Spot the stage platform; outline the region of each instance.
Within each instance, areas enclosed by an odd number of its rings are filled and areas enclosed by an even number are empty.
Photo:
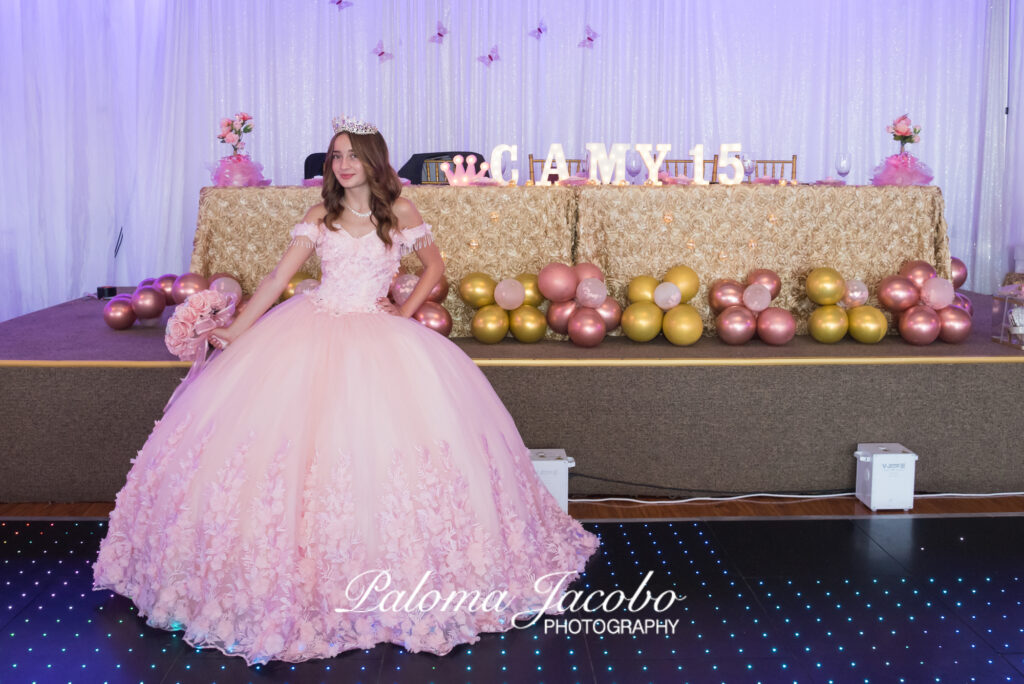
[[[661,339],[642,345],[614,336],[592,350],[553,340],[527,346],[511,340],[488,346],[464,337],[454,340],[483,370],[510,411],[529,447],[562,447],[577,461],[570,480],[570,494],[654,495],[676,497],[695,493],[802,492],[848,491],[853,488],[857,442],[900,442],[918,454],[916,488],[923,492],[991,492],[1024,490],[1024,469],[1019,468],[1019,392],[1024,383],[1024,352],[989,341],[991,297],[971,294],[975,309],[974,333],[966,344],[914,347],[893,336],[874,346],[848,340],[828,346],[800,336],[782,348],[754,341],[734,348],[709,337],[690,347],[678,348]],[[84,298],[0,323],[0,501],[110,501],[121,487],[131,462],[186,368],[164,349],[162,326],[114,332],[101,321],[102,302]]]

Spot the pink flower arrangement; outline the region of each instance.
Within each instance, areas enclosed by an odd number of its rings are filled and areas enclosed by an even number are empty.
[[[898,118],[890,125],[886,127],[887,132],[893,135],[893,139],[901,143],[901,150],[906,143],[919,143],[919,134],[921,130],[920,126],[913,125],[908,115],[905,114]]]
[[[208,289],[196,293],[188,297],[181,305],[177,306],[174,313],[168,321],[165,333],[165,345],[169,351],[183,361],[195,361],[205,349],[209,334],[217,328],[226,326],[231,322],[235,309],[235,296]]]
[[[228,118],[223,118],[220,123],[220,133],[215,137],[222,142],[231,145],[235,155],[239,155],[241,151],[245,149],[245,144],[242,140],[243,134],[252,132],[254,127],[251,116],[244,112],[240,112],[235,115],[234,119]]]

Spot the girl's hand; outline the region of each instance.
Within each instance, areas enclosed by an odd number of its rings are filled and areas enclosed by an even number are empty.
[[[378,307],[383,311],[393,315],[402,316],[401,312],[389,298],[384,297],[377,300]]]
[[[209,343],[216,349],[223,350],[241,334],[234,332],[228,327],[223,328],[219,328],[210,334]]]

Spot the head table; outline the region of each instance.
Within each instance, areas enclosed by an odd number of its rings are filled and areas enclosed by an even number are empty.
[[[444,304],[453,315],[453,336],[468,336],[474,310],[459,299],[456,285],[463,275],[480,270],[497,280],[539,270],[553,260],[566,263],[593,262],[605,273],[611,294],[625,306],[628,281],[639,274],[660,278],[670,267],[684,263],[700,274],[701,290],[691,303],[703,315],[707,331],[715,330],[707,299],[708,286],[718,278],[742,279],[754,268],[770,268],[778,273],[784,285],[773,305],[792,310],[802,334],[814,305],[804,295],[804,279],[810,270],[828,265],[847,278],[863,280],[873,292],[880,278],[896,272],[904,261],[918,259],[932,263],[940,276],[950,278],[950,256],[942,193],[934,186],[866,186],[746,185],[632,186],[405,187],[403,194],[415,203],[432,230],[446,262],[446,276],[453,286]],[[320,198],[319,187],[272,187],[226,188],[202,188],[190,270],[207,275],[220,272],[234,275],[248,294],[273,267],[289,241],[289,231]],[[302,270],[315,278],[320,275],[315,256]],[[402,266],[415,273],[416,257],[408,256]]]

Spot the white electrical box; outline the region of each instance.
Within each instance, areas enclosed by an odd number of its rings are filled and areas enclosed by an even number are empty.
[[[913,508],[914,492],[915,464],[918,456],[899,443],[859,443],[854,455],[857,460],[856,487],[856,497],[873,511],[885,509],[896,509],[909,510]]]
[[[530,449],[530,457],[536,472],[548,490],[554,497],[565,513],[568,509],[568,468],[574,467],[575,463],[573,458],[567,456],[564,449]]]

